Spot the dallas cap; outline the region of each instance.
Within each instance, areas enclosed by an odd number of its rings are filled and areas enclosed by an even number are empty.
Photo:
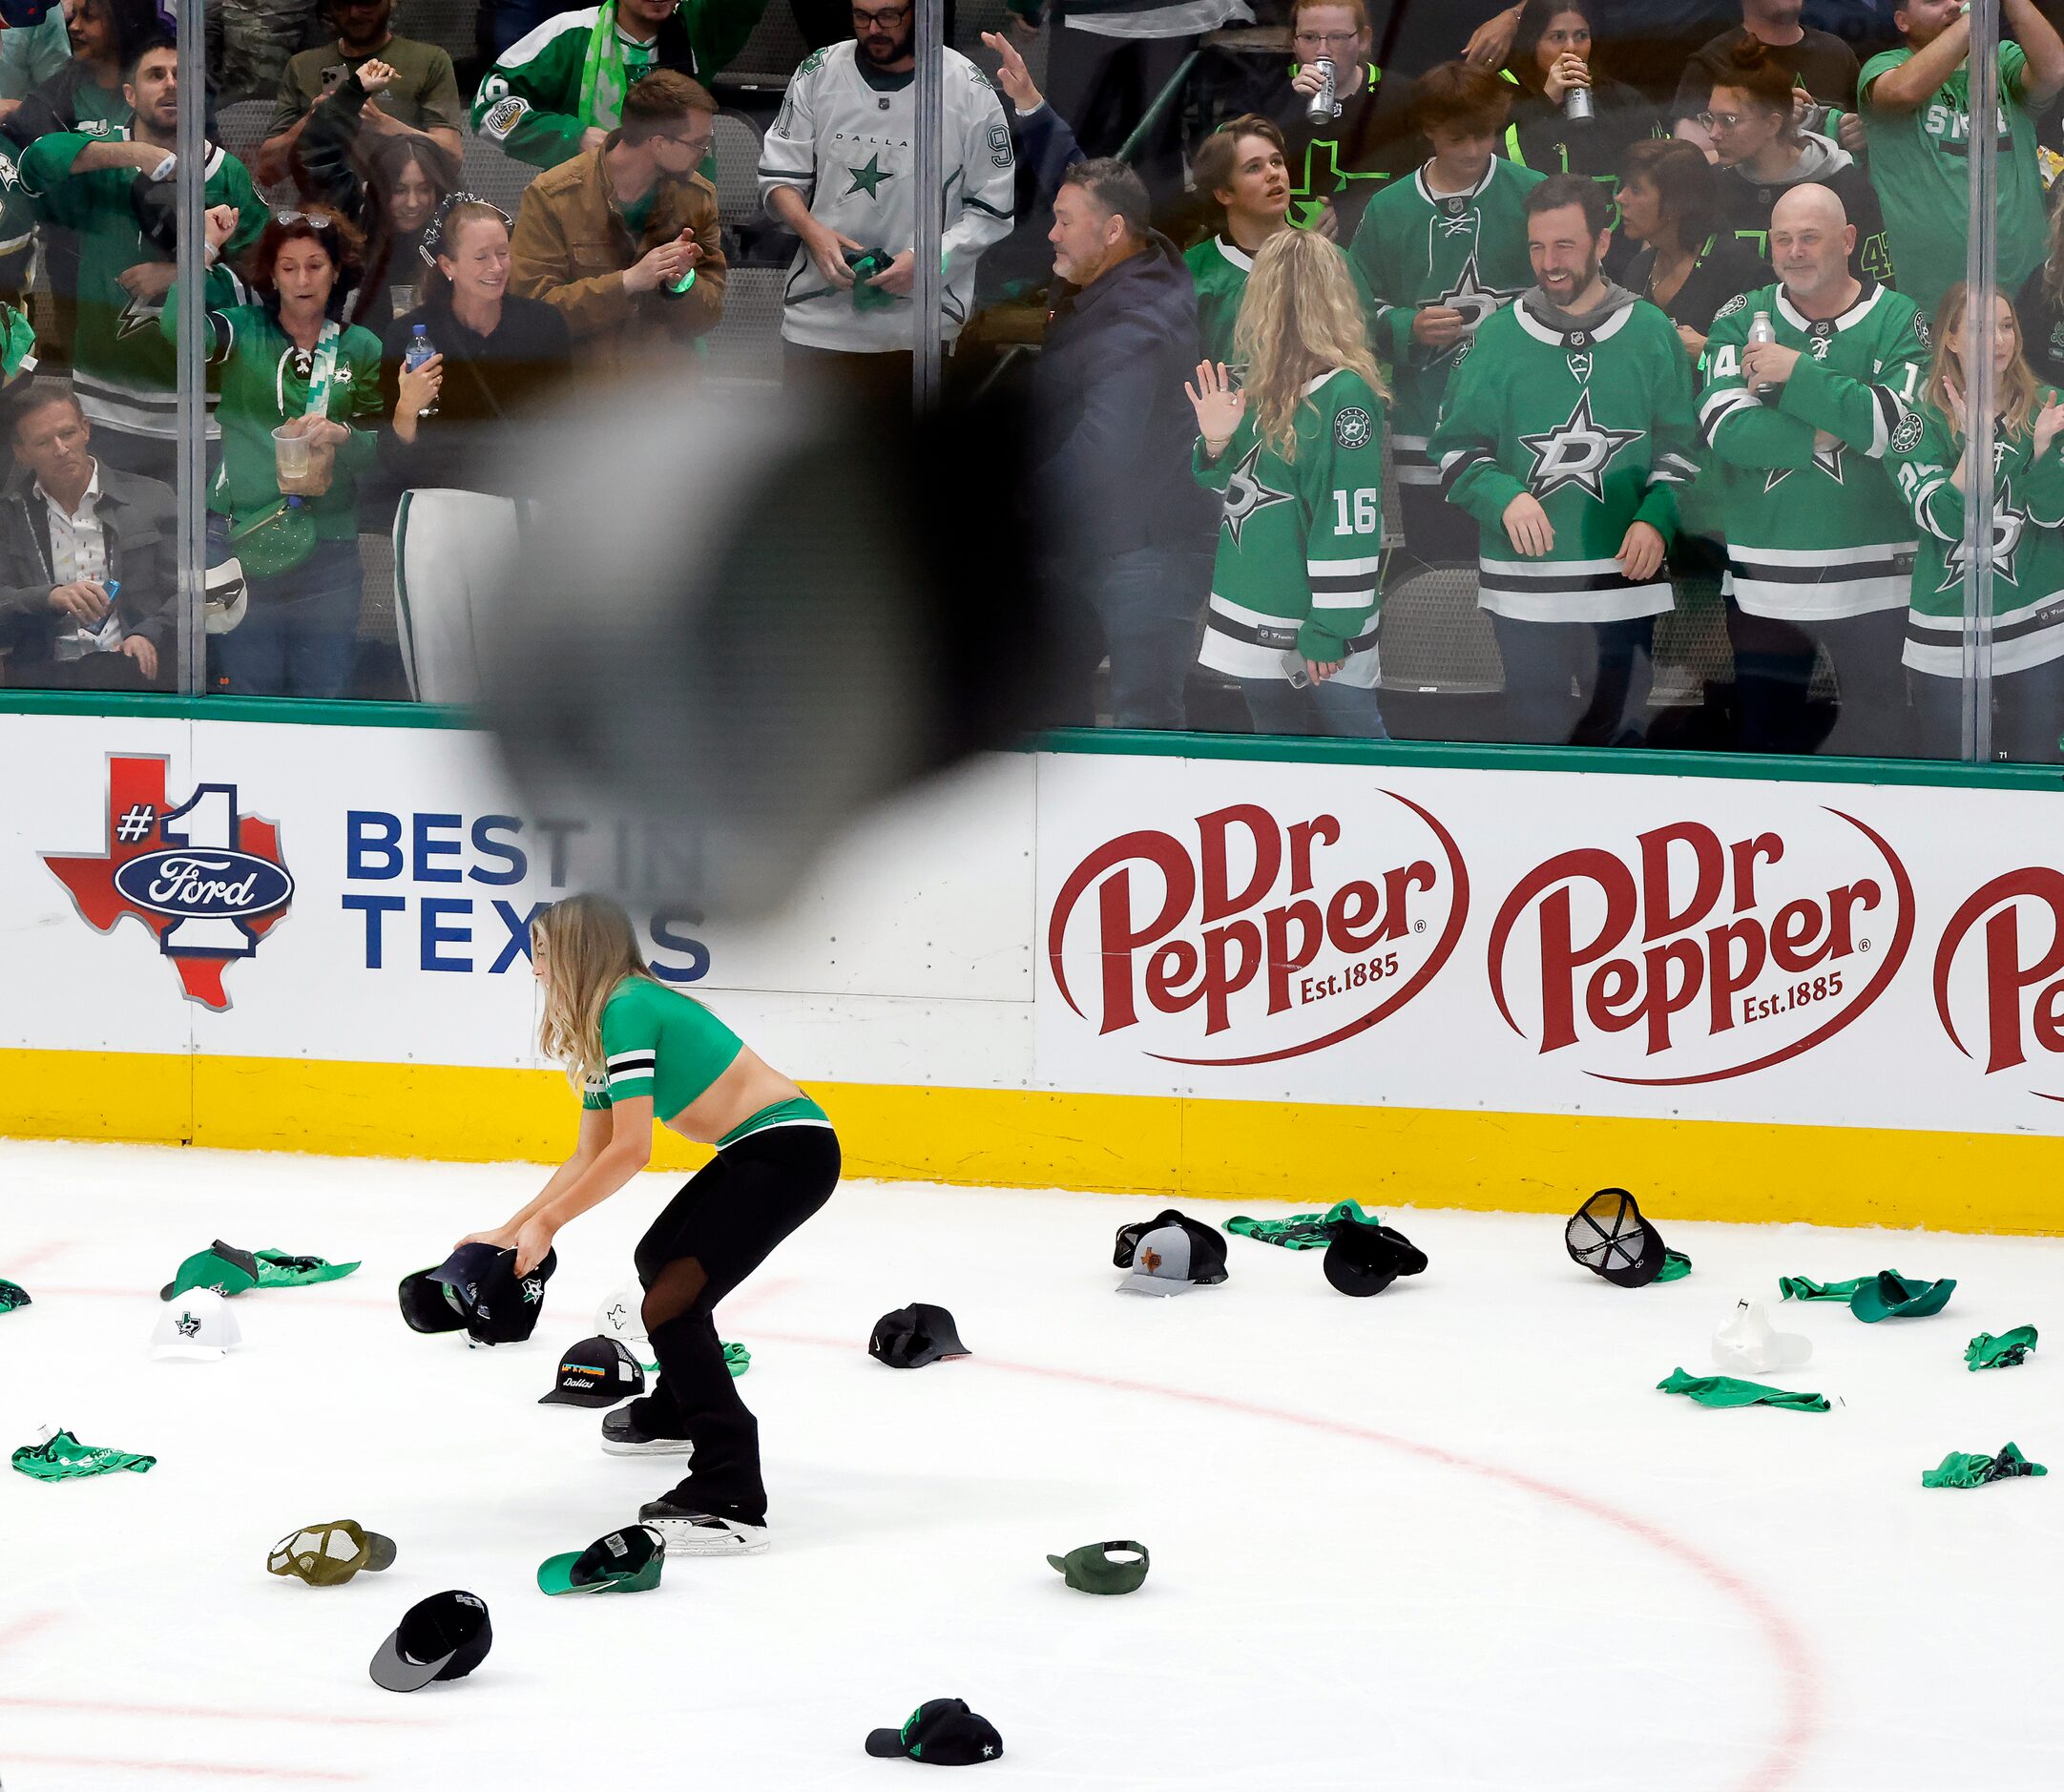
[[[1193,1234],[1180,1225],[1168,1225],[1148,1230],[1141,1236],[1132,1259],[1132,1272],[1118,1286],[1118,1291],[1159,1296],[1177,1295],[1225,1280],[1222,1265],[1215,1277],[1203,1272],[1207,1266],[1199,1261]]]
[[[596,1334],[620,1340],[644,1368],[654,1371],[658,1366],[642,1318],[643,1287],[634,1281],[614,1292],[598,1306],[594,1320]]]
[[[368,1670],[375,1683],[386,1690],[410,1693],[437,1680],[456,1680],[470,1673],[488,1654],[492,1638],[487,1605],[476,1594],[457,1590],[436,1594],[410,1608],[372,1658]]]
[[[219,1360],[242,1343],[239,1322],[221,1295],[203,1286],[191,1289],[160,1309],[148,1348],[153,1359]]]
[[[901,1368],[915,1368],[948,1357],[959,1357],[972,1354],[960,1341],[952,1315],[941,1306],[919,1302],[885,1315],[875,1323],[868,1345],[870,1355],[886,1365]]]
[[[595,1336],[583,1340],[567,1349],[557,1365],[552,1390],[539,1400],[538,1404],[566,1404],[588,1407],[607,1407],[645,1391],[644,1370],[622,1343],[613,1337]]]
[[[427,1268],[404,1278],[399,1284],[399,1302],[405,1322],[418,1333],[436,1334],[464,1329],[467,1315],[455,1289],[434,1278],[435,1271]]]
[[[943,1698],[925,1701],[900,1728],[880,1728],[869,1733],[865,1745],[867,1755],[884,1759],[903,1757],[929,1764],[954,1765],[972,1764],[998,1758],[1004,1753],[1001,1736],[990,1721],[971,1711],[964,1699]]]
[[[1086,1545],[1061,1555],[1049,1554],[1046,1558],[1051,1566],[1062,1573],[1069,1588],[1098,1594],[1122,1594],[1136,1590],[1145,1580],[1149,1564],[1149,1553],[1144,1544],[1130,1539]],[[1113,1558],[1121,1552],[1136,1555],[1137,1560]]]
[[[306,1527],[283,1538],[267,1553],[266,1572],[284,1577],[297,1577],[312,1587],[343,1585],[361,1571],[383,1572],[396,1560],[397,1547],[391,1539],[365,1529],[355,1521],[341,1520]]]
[[[1330,1226],[1331,1236],[1322,1264],[1328,1283],[1344,1295],[1364,1299],[1379,1293],[1400,1276],[1418,1276],[1428,1267],[1428,1257],[1399,1232],[1374,1219],[1361,1220],[1345,1216]]]
[[[663,1535],[651,1526],[637,1525],[605,1535],[581,1552],[553,1555],[540,1565],[535,1574],[539,1590],[548,1594],[628,1593],[653,1589],[659,1584],[665,1551]]]
[[[532,1336],[541,1313],[544,1284],[556,1270],[556,1251],[548,1251],[546,1258],[520,1280],[515,1274],[515,1250],[476,1243],[459,1246],[444,1263],[427,1273],[431,1281],[452,1287],[465,1316],[464,1326],[473,1343],[490,1345],[526,1341]]]
[[[1225,1240],[1216,1229],[1184,1216],[1178,1210],[1167,1209],[1150,1220],[1132,1222],[1117,1229],[1113,1261],[1115,1267],[1136,1268],[1138,1251],[1150,1236],[1172,1227],[1179,1228],[1189,1240],[1186,1278],[1197,1285],[1211,1285],[1227,1280]],[[1166,1293],[1179,1290],[1141,1288],[1134,1291]]]
[[[1664,1267],[1666,1250],[1660,1235],[1641,1215],[1635,1198],[1625,1189],[1610,1188],[1595,1192],[1567,1223],[1565,1231],[1566,1248],[1572,1260],[1619,1287],[1639,1287],[1657,1280]]]
[[[230,1246],[218,1239],[205,1250],[194,1254],[181,1262],[174,1280],[160,1290],[160,1300],[169,1302],[192,1288],[209,1288],[229,1298],[259,1286],[259,1270],[254,1253]]]

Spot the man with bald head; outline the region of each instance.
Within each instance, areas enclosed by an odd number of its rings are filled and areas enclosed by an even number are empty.
[[[1906,756],[1912,739],[1901,657],[1915,541],[1912,521],[1885,461],[1887,451],[1906,448],[1929,355],[1927,327],[1911,301],[1850,271],[1857,232],[1834,191],[1809,182],[1780,198],[1771,218],[1770,251],[1777,281],[1722,305],[1707,340],[1699,427],[1712,463],[1705,479],[1726,537],[1729,632],[1735,646],[1741,744],[1747,749]],[[1826,654],[1838,694],[1832,729],[1807,703],[1817,654]],[[1777,341],[1750,345],[1750,326],[1767,313]]]

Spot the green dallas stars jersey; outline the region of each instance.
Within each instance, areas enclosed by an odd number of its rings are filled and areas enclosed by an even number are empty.
[[[759,174],[762,203],[782,185],[798,190],[817,221],[870,250],[907,251],[916,232],[914,77],[871,75],[857,64],[857,44],[850,38],[807,56],[792,76],[774,124],[762,138]],[[943,53],[944,339],[956,337],[969,310],[979,255],[1010,233],[1013,207],[1014,161],[1011,138],[994,90],[971,61],[949,48]],[[830,286],[799,243],[783,289],[782,339],[805,346],[860,353],[909,350],[915,326],[912,303],[907,297],[866,311],[856,310],[850,291]]]
[[[1480,531],[1479,606],[1520,620],[1561,622],[1624,619],[1669,611],[1674,600],[1666,572],[1637,585],[1620,572],[1616,558],[1629,526],[1642,520],[1671,539],[1677,521],[1675,490],[1697,473],[1691,369],[1675,328],[1661,309],[1633,299],[1592,329],[1557,330],[1528,309],[1531,294],[1487,320],[1460,362],[1430,445],[1448,498],[1477,519]],[[1554,532],[1551,552],[1540,558],[1519,558],[1503,527],[1503,511],[1524,491],[1542,504]]]
[[[503,53],[479,88],[470,115],[473,130],[515,158],[539,167],[552,167],[579,153],[584,132],[593,125],[611,129],[619,120],[587,115],[581,102],[589,57],[603,8],[590,7],[547,18]],[[639,43],[617,28],[615,36],[626,88],[657,66],[674,67],[707,85],[741,51],[763,12],[766,0],[683,0],[653,43]]]
[[[72,163],[95,134],[52,133],[35,140],[22,157],[22,177],[40,217],[81,233],[77,331],[73,351],[75,387],[88,419],[136,435],[168,440],[177,434],[177,374],[174,346],[158,330],[163,298],[135,298],[120,283],[121,273],[139,263],[170,264],[172,259],[143,235],[132,206],[133,168],[72,174]],[[234,205],[240,219],[223,253],[226,260],[243,254],[261,234],[268,213],[242,163],[212,145],[206,160],[205,205]],[[242,289],[225,266],[217,265],[207,277],[210,306],[237,302]],[[127,128],[104,135],[126,138]]]
[[[2020,672],[2064,656],[2064,456],[2056,443],[2036,463],[2031,432],[2009,435],[2002,430],[1996,439],[1992,540],[1992,661],[1995,674]],[[1923,674],[1958,678],[1962,671],[1965,498],[1949,478],[1963,452],[1963,441],[1940,413],[1925,405],[1905,416],[1890,439],[1899,486],[1920,527],[1920,551],[1914,566],[1904,663]],[[2045,386],[2034,401],[2037,412],[2057,396]]]
[[[1781,284],[1734,298],[1720,309],[1708,338],[1699,429],[1711,460],[1699,484],[1726,543],[1731,593],[1748,615],[1819,621],[1906,607],[1915,549],[1911,516],[1883,458],[1908,407],[1917,403],[1928,358],[1923,324],[1910,300],[1866,281],[1856,303],[1836,319],[1809,321],[1797,311]],[[1761,400],[1746,390],[1740,359],[1758,312],[1769,314],[1779,344],[1803,353],[1779,394]],[[1820,430],[1837,440],[1817,448]]]
[[[1439,483],[1427,448],[1458,351],[1433,351],[1414,342],[1411,333],[1417,307],[1441,303],[1463,311],[1476,326],[1532,282],[1523,210],[1526,193],[1545,177],[1494,158],[1480,182],[1469,193],[1437,197],[1428,184],[1428,167],[1389,184],[1369,202],[1349,256],[1371,295],[1370,337],[1377,353],[1392,367],[1396,424],[1391,448],[1400,485],[1432,486]]]
[[[1871,106],[1873,83],[1912,57],[1913,52],[1903,48],[1874,56],[1860,75],[1861,113],[1867,136],[1869,177],[1880,197],[1899,287],[1929,317],[1949,287],[1965,277],[1970,203],[1969,146],[1972,126],[1969,65],[1962,65],[1917,111],[1897,114]],[[2043,187],[2036,156],[2036,124],[2022,94],[2027,58],[2018,43],[2000,44],[1996,93],[1998,284],[2011,295],[2044,259],[2046,231]]]
[[[1196,286],[1200,356],[1205,361],[1235,364],[1234,336],[1239,311],[1253,263],[1252,258],[1221,233],[1193,246],[1183,257]]]
[[[1224,495],[1206,630],[1199,659],[1205,666],[1241,678],[1282,677],[1297,660],[1347,661],[1337,677],[1351,686],[1373,687],[1378,671],[1374,619],[1380,561],[1384,403],[1358,374],[1338,368],[1310,382],[1297,416],[1295,460],[1261,441],[1251,408],[1219,458],[1207,461],[1201,440],[1194,452],[1198,482]]]

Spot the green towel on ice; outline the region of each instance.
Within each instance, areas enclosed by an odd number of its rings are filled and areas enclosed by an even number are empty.
[[[728,1371],[734,1379],[742,1376],[750,1366],[751,1354],[748,1348],[740,1343],[732,1342],[723,1344],[721,1347]]]
[[[1655,1278],[1657,1282],[1670,1282],[1689,1275],[1693,1268],[1692,1260],[1685,1254],[1678,1250],[1665,1247],[1663,1265]]]
[[[1679,1367],[1657,1386],[1662,1392],[1684,1395],[1704,1407],[1722,1408],[1763,1405],[1795,1411],[1823,1412],[1830,1410],[1829,1402],[1819,1392],[1794,1392],[1744,1380],[1721,1376],[1692,1377]]]
[[[88,1477],[124,1469],[144,1473],[156,1463],[156,1457],[82,1445],[69,1429],[59,1429],[46,1442],[14,1449],[10,1459],[13,1469],[39,1480],[49,1482]]]
[[[2020,1365],[2036,1345],[2038,1333],[2033,1325],[2022,1325],[1997,1337],[1983,1331],[1969,1342],[1965,1355],[1967,1365],[1971,1371]]]
[[[1921,1478],[1924,1488],[1964,1489],[1980,1487],[2001,1479],[2047,1475],[2047,1467],[2025,1458],[2014,1444],[2009,1441],[1996,1455],[1949,1453],[1935,1469],[1923,1471]]]
[[[274,1250],[260,1250],[253,1253],[259,1266],[258,1287],[307,1285],[341,1279],[349,1275],[362,1265],[359,1261],[334,1265],[320,1257],[291,1254]]]
[[[0,1279],[0,1312],[10,1311],[17,1307],[32,1303],[31,1297],[25,1288],[10,1281]]]
[[[1847,1304],[1859,1289],[1875,1279],[1867,1276],[1829,1282],[1823,1282],[1802,1276],[1786,1277],[1779,1277],[1780,1298],[1785,1300],[1840,1302]]]
[[[1332,1240],[1332,1228],[1343,1219],[1369,1227],[1381,1224],[1380,1216],[1367,1215],[1353,1199],[1339,1202],[1324,1212],[1306,1212],[1273,1220],[1260,1220],[1244,1216],[1235,1216],[1222,1223],[1228,1233],[1293,1250],[1324,1249]]]

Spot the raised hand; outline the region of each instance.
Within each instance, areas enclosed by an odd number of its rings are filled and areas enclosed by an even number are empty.
[[[1198,365],[1196,385],[1185,384],[1185,392],[1195,410],[1199,431],[1210,453],[1216,456],[1237,431],[1244,414],[1245,395],[1233,382],[1224,364],[1206,361]]]

